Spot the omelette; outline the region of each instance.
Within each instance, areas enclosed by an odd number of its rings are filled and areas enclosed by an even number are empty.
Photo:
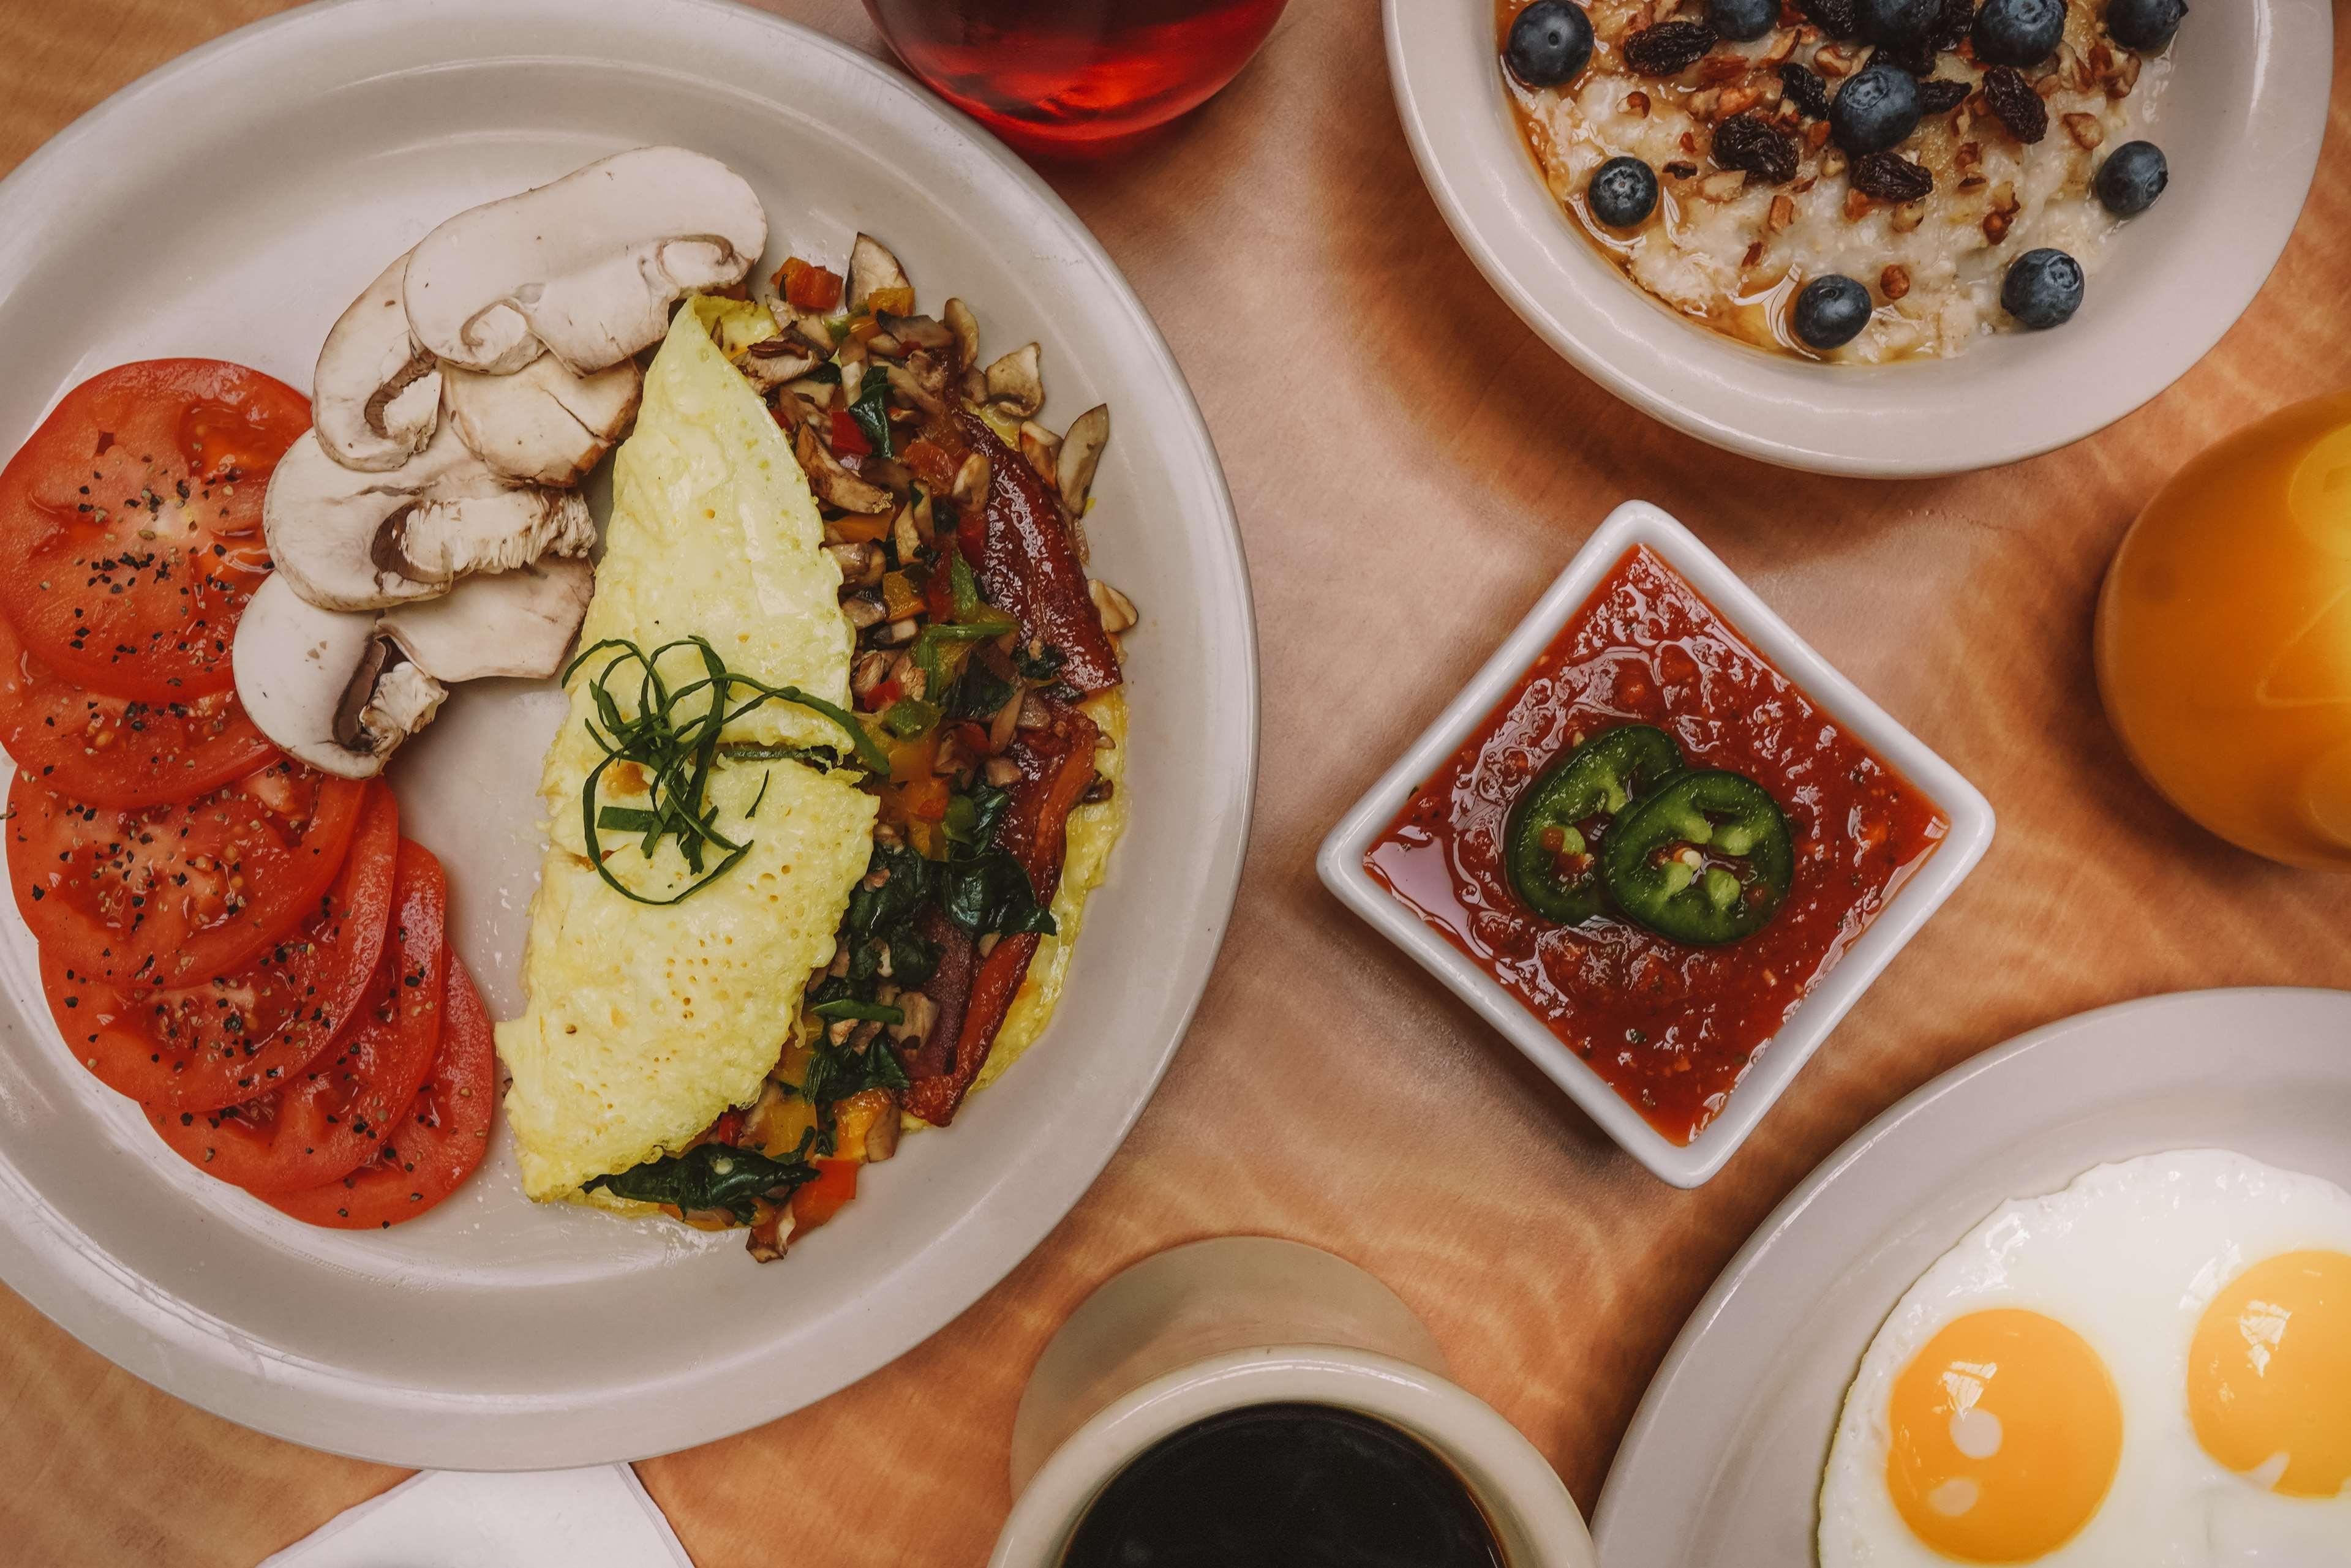
[[[507,1101],[528,1195],[748,1230],[752,1255],[767,1261],[853,1197],[860,1166],[892,1156],[902,1131],[949,1125],[965,1098],[998,1080],[1042,1034],[1062,994],[1085,909],[1124,821],[1126,712],[1116,632],[1134,623],[1133,604],[1085,573],[1082,517],[1108,410],[1081,415],[1065,442],[1025,416],[1042,397],[1034,344],[984,370],[970,357],[977,325],[952,300],[946,323],[919,315],[895,261],[861,235],[871,287],[833,311],[842,280],[794,258],[772,305],[703,297],[680,310],[647,373],[636,427],[615,458],[613,514],[541,786],[550,837],[523,963],[528,1009],[497,1033],[513,1083]]]
[[[570,713],[547,757],[540,792],[551,827],[522,968],[528,1008],[496,1032],[512,1082],[506,1102],[528,1196],[539,1200],[581,1197],[584,1184],[681,1150],[730,1106],[753,1099],[797,1021],[806,977],[830,962],[851,888],[866,871],[876,805],[849,774],[780,758],[717,767],[706,796],[727,836],[750,846],[740,864],[674,904],[649,904],[619,894],[588,857],[580,800],[601,752],[592,738],[598,660],[589,654],[570,673]],[[616,638],[645,650],[696,634],[723,653],[727,668],[846,705],[852,637],[837,604],[841,570],[821,548],[822,527],[805,476],[758,395],[716,349],[693,309],[681,310],[647,373],[637,426],[615,459],[612,515],[580,643],[585,650]],[[805,707],[768,703],[726,727],[726,742],[802,747],[841,742],[832,723]],[[682,840],[663,838],[647,855],[636,841],[605,841],[605,868],[628,885],[664,896],[688,878]],[[682,649],[663,661],[683,681],[696,672]],[[641,794],[622,782],[601,797],[624,808]]]

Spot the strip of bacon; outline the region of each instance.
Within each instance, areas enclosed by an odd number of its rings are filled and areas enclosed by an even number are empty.
[[[904,1108],[933,1125],[947,1125],[985,1064],[1041,940],[1036,934],[1004,935],[982,958],[969,936],[931,910],[925,911],[923,935],[941,944],[942,961],[927,992],[940,1011],[929,1039],[905,1063],[910,1080]],[[1075,708],[1053,704],[1048,727],[1022,731],[1004,754],[1022,770],[997,830],[997,844],[1008,851],[1028,873],[1040,904],[1050,904],[1061,875],[1068,817],[1093,783],[1099,730],[1089,717]]]
[[[1025,639],[1059,648],[1066,659],[1059,678],[1079,692],[1090,695],[1117,686],[1123,679],[1117,654],[1089,594],[1086,573],[1079,559],[1060,499],[1048,491],[1035,471],[978,417],[965,412],[956,416],[956,432],[968,447],[988,458],[991,477],[985,508],[985,535],[976,554],[967,544],[964,549],[988,600],[1013,616]]]

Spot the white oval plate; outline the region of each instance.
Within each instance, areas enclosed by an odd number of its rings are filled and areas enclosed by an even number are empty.
[[[1593,1526],[1603,1563],[1708,1568],[1813,1563],[1819,1479],[1844,1395],[1870,1340],[1901,1295],[1932,1262],[2007,1198],[2053,1192],[2100,1163],[2179,1147],[2218,1147],[2351,1186],[2351,992],[2247,988],[2169,995],[2110,1007],[2037,1030],[1943,1074],[1877,1118],[1820,1166],[1763,1223],[1696,1310],[1652,1383],[1611,1469]]]
[[[1053,419],[1108,402],[1115,416],[1092,527],[1098,570],[1134,593],[1146,619],[1129,643],[1132,824],[1090,913],[1066,1003],[1047,1039],[945,1133],[921,1135],[870,1176],[850,1215],[763,1268],[734,1239],[525,1202],[503,1131],[480,1173],[438,1211],[385,1234],[305,1228],[184,1166],[66,1055],[39,996],[31,944],[11,905],[0,921],[0,1277],[88,1343],[147,1380],[230,1418],[314,1446],[404,1466],[549,1469],[645,1456],[710,1440],[793,1410],[883,1365],[959,1314],[1024,1257],[1084,1192],[1142,1109],[1187,1025],[1228,920],[1249,820],[1256,747],[1255,647],[1245,565],[1218,463],[1177,366],[1121,275],[1068,209],[992,140],[869,58],[804,30],[713,0],[340,0],[239,31],[137,83],[70,128],[0,188],[0,450],[11,451],[68,386],[119,361],[193,353],[246,361],[304,388],[327,327],[379,268],[447,214],[636,143],[677,142],[726,160],[759,190],[773,225],[768,269],[792,250],[840,258],[861,227],[887,239],[933,307],[951,292],[970,300],[990,344],[1041,340]],[[450,866],[455,935],[496,1014],[517,1011],[516,968],[540,843],[533,798],[541,751],[562,710],[549,687],[463,692],[396,768],[407,827]]]
[[[2252,301],[2283,250],[2306,197],[2326,130],[2333,53],[2329,0],[2236,0],[2197,5],[2174,47],[2181,56],[2148,131],[2168,156],[2172,182],[2160,204],[2114,237],[2078,317],[2053,333],[1998,333],[1952,360],[1872,367],[1823,365],[1754,349],[1686,319],[1646,294],[1588,243],[1550,194],[1513,121],[1499,75],[1492,5],[1474,0],[1384,0],[1389,67],[1399,111],[1424,179],[1456,237],[1495,288],[1536,333],[1597,382],[1654,417],[1714,444],[1790,467],[1868,477],[1948,474],[2013,462],[2074,442],[2129,413],[2176,381],[2212,347]]]

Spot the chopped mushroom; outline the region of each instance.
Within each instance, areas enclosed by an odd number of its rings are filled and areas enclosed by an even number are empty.
[[[986,396],[989,404],[1008,415],[1024,419],[1037,413],[1046,399],[1041,379],[1040,345],[1033,341],[993,361],[985,371]]]
[[[844,510],[869,516],[893,511],[897,504],[891,493],[862,479],[844,467],[804,423],[794,434],[794,451],[816,495],[823,500]]]
[[[876,291],[911,288],[911,283],[894,255],[871,235],[860,232],[853,242],[846,282],[846,308],[853,314],[868,308]]]
[[[960,365],[967,368],[977,365],[979,353],[979,329],[976,316],[960,298],[950,298],[943,307],[942,315],[955,340]]]
[[[510,570],[549,554],[584,555],[595,541],[594,521],[576,491],[510,486],[475,456],[447,423],[428,445],[397,471],[371,476],[335,465],[315,437],[298,439],[273,473],[264,505],[264,533],[278,571],[299,595],[319,608],[351,611],[374,609],[444,593],[458,578],[472,572]]]
[[[495,473],[512,483],[562,486],[575,485],[600,462],[634,418],[642,391],[642,374],[632,359],[587,376],[576,375],[549,354],[511,375],[491,376],[453,366],[444,371],[446,415],[465,444]]]
[[[513,374],[546,350],[582,375],[611,366],[656,341],[667,328],[670,306],[688,292],[728,287],[742,281],[767,244],[765,211],[747,183],[718,161],[678,147],[647,147],[605,158],[543,186],[459,214],[427,235],[413,252],[406,277],[406,308],[415,341],[444,361],[487,374]]]
[[[374,776],[403,740],[432,717],[445,692],[411,664],[396,664],[373,615],[319,608],[306,601],[281,572],[266,579],[248,601],[238,624],[231,656],[239,702],[261,731],[292,757],[329,773],[355,779]]]
[[[1062,439],[1033,420],[1024,420],[1018,432],[1019,448],[1023,457],[1040,478],[1050,485],[1058,485],[1057,464]]]
[[[443,384],[434,358],[413,342],[403,299],[402,281],[410,257],[403,253],[340,317],[329,333],[316,365],[313,386],[314,421],[322,446],[340,465],[372,473],[396,469],[426,446],[434,433]]]
[[[1097,466],[1109,437],[1110,418],[1107,405],[1098,405],[1074,420],[1064,435],[1059,453],[1056,478],[1061,497],[1073,517],[1082,516]]]

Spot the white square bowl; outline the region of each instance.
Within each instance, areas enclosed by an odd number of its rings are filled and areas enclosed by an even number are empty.
[[[1823,659],[1688,531],[1656,507],[1635,500],[1614,512],[1461,693],[1327,835],[1316,860],[1321,879],[1339,898],[1465,1000],[1561,1087],[1620,1145],[1657,1176],[1679,1187],[1694,1187],[1711,1178],[1750,1134],[1859,996],[1975,867],[1994,836],[1994,814],[1983,795]],[[1629,549],[1645,545],[1689,581],[1728,624],[1818,706],[1926,793],[1949,821],[1949,835],[1759,1051],[1717,1117],[1687,1146],[1667,1140],[1523,1005],[1369,873],[1364,855],[1422,786],[1479,728]]]

